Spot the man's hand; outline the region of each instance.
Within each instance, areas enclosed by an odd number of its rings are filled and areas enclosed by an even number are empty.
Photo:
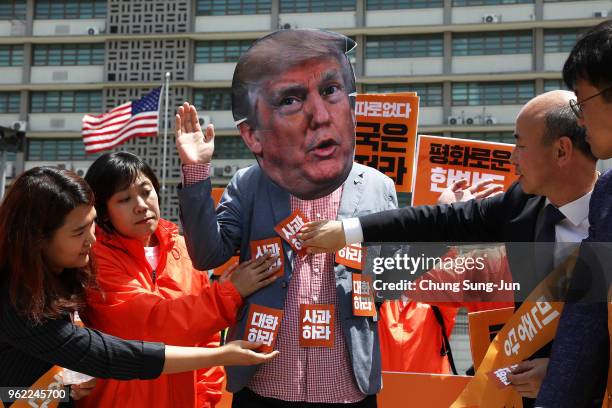
[[[512,384],[514,388],[522,397],[531,398],[536,398],[543,380],[546,374],[549,361],[549,358],[539,358],[531,360],[527,360],[520,363],[513,370],[512,374],[508,374],[507,378]]]
[[[78,384],[74,384],[70,386],[71,390],[70,395],[73,400],[78,400],[89,395],[92,392],[96,385],[96,380],[95,378],[91,380],[83,383]]]
[[[346,246],[345,234],[342,222],[334,220],[328,221],[320,221],[310,222],[303,226],[297,236],[303,243],[303,246],[307,248],[307,253],[333,253]]]
[[[176,147],[182,164],[205,164],[210,162],[214,151],[214,128],[211,123],[206,129],[206,135],[204,135],[200,125],[196,108],[188,103],[186,101],[178,110],[175,120]]]
[[[442,191],[438,200],[438,204],[451,204],[457,202],[464,202],[473,199],[481,199],[495,195],[503,192],[503,185],[497,184],[493,184],[493,179],[486,179],[479,182],[468,188],[467,179],[462,179],[457,181]]]

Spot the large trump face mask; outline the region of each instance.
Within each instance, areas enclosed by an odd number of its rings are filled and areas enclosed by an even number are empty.
[[[281,30],[259,40],[240,58],[234,74],[232,88],[232,110],[242,138],[257,159],[262,169],[275,183],[301,199],[314,199],[327,195],[339,187],[347,177],[352,167],[355,143],[354,100],[355,78],[346,53],[355,46],[354,42],[343,35],[319,30]]]

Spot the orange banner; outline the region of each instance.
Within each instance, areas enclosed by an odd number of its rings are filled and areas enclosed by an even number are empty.
[[[62,370],[62,368],[58,366],[54,366],[35,382],[29,389],[34,391],[39,390],[48,390],[52,391],[54,390],[59,391],[63,384],[60,374]],[[52,396],[48,398],[42,398],[22,399],[18,400],[11,405],[10,408],[24,408],[39,407],[54,408],[58,406],[59,402],[57,398],[53,400]],[[65,392],[69,393],[71,389],[67,388]]]
[[[409,407],[448,408],[462,391],[471,378],[467,376],[413,373],[382,372],[382,380],[384,385],[381,391],[377,396],[378,406],[382,408]]]
[[[505,191],[517,178],[514,168],[511,164],[510,158],[514,145],[504,143],[477,141],[453,138],[419,135],[417,147],[415,172],[413,183],[412,205],[430,205],[436,203],[440,194],[444,189],[460,179],[466,179],[471,186],[482,180],[491,179],[498,184],[502,184]]]
[[[569,279],[576,263],[577,250],[572,255],[568,256],[564,263],[551,272],[532,292],[497,334],[491,343],[474,376],[450,408],[481,407],[496,407],[509,406],[522,407],[520,396],[512,387],[499,388],[490,378],[490,373],[502,368],[510,366],[528,358],[554,338],[564,303],[551,301],[557,297],[552,294],[551,288],[555,288],[561,277]]]
[[[213,187],[212,190],[211,195],[214,201],[216,207],[219,203],[224,191],[225,191],[225,188],[217,187]]]
[[[485,355],[490,344],[498,333],[512,316],[514,312],[514,307],[505,308],[468,313],[468,320],[469,334],[472,358],[475,370],[477,370]]]
[[[356,118],[356,146],[355,161],[364,165],[377,169],[394,180],[397,192],[408,192],[412,191],[413,166],[416,142],[419,99],[415,92],[407,93],[381,94],[357,94],[355,112]]]

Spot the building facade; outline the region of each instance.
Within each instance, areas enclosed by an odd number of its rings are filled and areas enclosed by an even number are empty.
[[[85,156],[80,134],[81,120],[84,113],[102,113],[163,83],[165,72],[171,72],[169,136],[172,136],[174,111],[185,99],[193,102],[205,117],[216,125],[217,135],[212,182],[223,187],[236,170],[255,161],[238,136],[231,114],[230,86],[233,69],[240,54],[257,38],[279,28],[325,28],[352,36],[360,46],[351,54],[360,92],[416,91],[421,97],[419,133],[512,142],[513,122],[522,104],[539,93],[563,87],[560,71],[566,56],[582,31],[606,19],[612,11],[612,0],[555,1],[549,0],[143,0],[7,0],[0,2],[0,125],[24,129],[28,137],[24,153],[10,154],[9,177],[39,164],[61,165],[83,174],[95,156]],[[172,137],[167,145],[167,187],[162,196],[163,215],[175,222],[178,218],[176,190],[181,172]],[[163,137],[132,140],[116,149],[131,151],[145,158],[162,177]]]

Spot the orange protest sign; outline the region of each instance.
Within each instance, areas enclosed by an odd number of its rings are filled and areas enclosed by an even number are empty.
[[[43,407],[54,408],[58,406],[60,398],[66,397],[70,390],[68,389],[61,390],[64,385],[61,376],[62,367],[54,366],[42,376],[29,388],[33,397],[26,399],[17,399],[9,408],[20,408]]]
[[[461,376],[434,374],[412,373],[382,372],[383,388],[377,396],[378,406],[382,408],[390,408],[411,406],[412,407],[448,408],[461,392],[469,381],[471,377]]]
[[[256,259],[262,256],[267,253],[270,253],[279,257],[276,263],[271,267],[277,270],[276,276],[282,277],[284,273],[284,258],[281,239],[278,237],[274,237],[267,239],[252,241],[250,243],[251,255],[252,259]]]
[[[519,394],[511,387],[499,388],[490,378],[490,373],[528,358],[554,338],[564,303],[551,301],[558,296],[553,295],[551,288],[556,288],[556,284],[562,276],[571,278],[571,274],[576,263],[577,250],[560,265],[551,272],[530,294],[526,300],[510,318],[492,341],[474,376],[450,408],[459,408],[475,406],[522,406]]]
[[[211,195],[214,201],[216,207],[219,203],[224,191],[225,191],[225,188],[218,187],[214,187],[213,189],[212,187]]]
[[[304,255],[305,252],[302,246],[302,242],[295,236],[305,224],[309,222],[308,218],[300,211],[296,210],[288,217],[280,222],[274,229],[280,236],[282,238],[289,243],[292,248],[300,255]]]
[[[510,162],[510,158],[514,145],[501,143],[419,135],[417,146],[416,161],[412,199],[412,205],[431,205],[436,203],[440,194],[444,189],[460,179],[466,179],[471,186],[482,180],[491,179],[496,183],[503,185],[505,190],[518,178]]]
[[[474,368],[477,369],[482,361],[491,342],[513,314],[515,309],[512,306],[507,308],[481,311],[468,314],[468,322],[469,334],[472,358],[474,364]]]
[[[283,311],[278,309],[271,308],[255,304],[250,305],[247,323],[245,330],[244,339],[251,342],[259,342],[264,345],[259,350],[267,353],[272,351],[277,338],[281,320],[283,315]]]
[[[377,312],[376,312],[373,289],[371,276],[358,273],[352,273],[352,293],[353,315],[356,316],[376,316]]]
[[[334,343],[334,323],[335,319],[334,310],[334,305],[318,304],[313,305],[309,304],[300,304],[300,338],[299,343],[301,347],[333,347]]]
[[[353,269],[363,270],[363,264],[365,260],[365,256],[364,256],[366,249],[362,247],[361,243],[357,243],[355,244],[351,244],[341,249],[336,253],[335,258],[335,262],[346,266]]]
[[[356,118],[356,144],[355,161],[364,165],[377,169],[394,180],[397,192],[412,192],[412,181],[413,165],[416,142],[419,97],[414,93],[395,93],[393,94],[358,94],[356,98],[355,114]]]

